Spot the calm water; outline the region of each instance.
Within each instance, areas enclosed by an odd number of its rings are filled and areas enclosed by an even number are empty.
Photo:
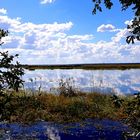
[[[27,71],[23,78],[25,81],[25,88],[34,89],[38,89],[50,91],[55,92],[59,85],[61,79],[65,79],[63,80],[65,81],[69,79],[70,82],[73,87],[79,90],[91,92],[96,91],[100,91],[104,93],[112,92],[116,92],[119,94],[132,94],[136,92],[140,92],[140,69],[123,70],[81,70],[74,69],[70,70],[43,70]]]
[[[121,123],[116,121],[106,120],[89,120],[79,123],[60,124],[45,122],[44,121],[40,122],[36,122],[36,123],[31,125],[25,126],[18,124],[0,124],[0,140],[123,140],[123,132],[128,132],[132,133],[134,131],[129,128]],[[131,138],[128,140],[132,140]]]

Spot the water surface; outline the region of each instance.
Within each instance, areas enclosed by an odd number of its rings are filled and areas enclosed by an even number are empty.
[[[80,69],[60,70],[57,69],[53,70],[46,70],[48,69],[44,70],[26,71],[24,77],[23,77],[25,81],[25,88],[34,89],[39,89],[43,90],[52,91],[58,88],[61,79],[64,79],[65,82],[68,79],[70,79],[71,85],[75,88],[79,90],[91,92],[96,91],[100,91],[104,93],[115,92],[119,94],[132,94],[140,91],[140,69],[120,70],[84,70]]]
[[[96,119],[94,120],[88,120],[78,123],[61,124],[45,122],[43,121],[37,122],[31,125],[12,124],[5,124],[1,123],[0,126],[0,139],[3,140],[50,140],[102,140],[100,139],[109,140],[122,140],[123,136],[123,132],[133,132],[133,130],[132,130],[120,122],[108,120],[100,120]]]

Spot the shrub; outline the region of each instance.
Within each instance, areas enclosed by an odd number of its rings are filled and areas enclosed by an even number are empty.
[[[127,113],[128,117],[126,121],[126,123],[127,123],[137,130],[140,131],[140,93],[136,93],[133,98],[131,102],[130,100],[127,105],[127,107],[125,113]]]
[[[1,92],[5,89],[12,89],[18,91],[18,90],[21,86],[22,84],[23,86],[23,80],[21,78],[24,73],[24,70],[18,61],[17,60],[14,64],[13,62],[14,58],[19,56],[17,55],[19,54],[14,55],[10,55],[9,56],[8,51],[4,52],[0,52],[0,92],[3,93]],[[4,43],[1,41],[2,37],[8,36],[8,31],[3,31],[5,30],[0,29],[0,45],[1,45]]]
[[[70,97],[77,96],[77,90],[74,86],[74,80],[71,78],[69,78],[65,80],[63,79],[60,80],[59,85],[58,91],[60,95],[62,95],[66,97]]]
[[[12,96],[7,94],[6,91],[7,90],[15,90],[17,92],[21,86],[22,86],[24,81],[22,79],[22,75],[24,74],[24,70],[18,61],[14,62],[14,58],[19,56],[17,55],[19,54],[13,55],[9,55],[8,51],[4,52],[0,52],[0,114],[1,118],[0,119],[4,117],[3,116],[6,112],[5,107],[10,101],[12,97]],[[8,31],[6,31],[2,29],[0,29],[0,45],[4,44],[3,43],[1,39],[4,37],[8,36]],[[10,112],[10,110],[6,111],[9,112]],[[11,93],[9,92],[8,92],[9,94]]]

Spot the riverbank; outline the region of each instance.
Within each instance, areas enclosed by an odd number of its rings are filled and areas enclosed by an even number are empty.
[[[93,70],[100,70],[109,69],[107,70],[112,69],[110,70],[116,69],[120,70],[131,69],[140,69],[140,63],[98,63],[100,64],[96,63],[98,64],[94,63],[96,64],[58,64],[54,65],[56,64],[52,65],[22,65],[22,67],[25,67],[23,68],[31,70],[42,69],[78,69]]]
[[[125,119],[129,116],[126,112],[130,103],[133,102],[134,98],[133,96],[125,97],[120,97],[117,99],[113,99],[113,97],[111,94],[89,93],[83,93],[71,94],[71,96],[65,95],[50,94],[45,92],[29,92],[21,91],[18,93],[5,94],[2,98],[1,96],[1,108],[3,112],[1,119],[3,120],[7,120],[11,122],[18,122],[27,123],[34,122],[38,120],[52,121],[57,122],[75,122],[83,120],[88,118],[95,119],[93,118],[105,119],[105,118],[113,120],[120,120]]]

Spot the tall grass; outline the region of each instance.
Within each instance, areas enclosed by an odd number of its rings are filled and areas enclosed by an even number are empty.
[[[124,112],[125,105],[124,107],[118,108],[115,107],[111,99],[111,95],[105,95],[97,93],[77,93],[77,96],[70,96],[72,97],[61,95],[51,94],[44,92],[42,92],[38,94],[31,94],[33,95],[27,94],[25,95],[24,91],[20,91],[20,93],[13,93],[8,97],[8,101],[6,102],[5,103],[4,108],[4,112],[2,115],[1,119],[5,120],[9,120],[11,122],[15,121],[18,122],[22,122],[26,123],[33,122],[39,120],[51,121],[64,122],[71,122],[78,121],[89,118],[105,118],[114,119],[116,120],[126,118],[127,116]]]

